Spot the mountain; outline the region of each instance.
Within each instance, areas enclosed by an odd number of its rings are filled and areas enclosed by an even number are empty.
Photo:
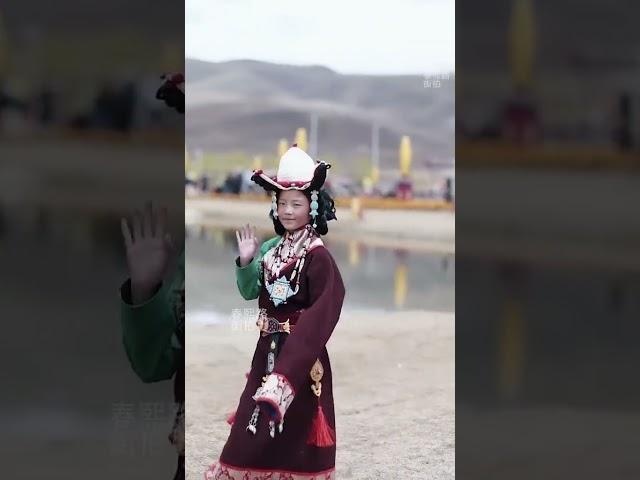
[[[453,78],[442,80],[439,88],[426,88],[422,75],[400,76],[344,75],[322,66],[304,66],[282,65],[249,60],[240,60],[216,63],[186,59],[187,95],[186,140],[188,148],[220,153],[229,152],[270,155],[275,154],[278,140],[283,137],[291,141],[297,128],[306,127],[309,133],[310,116],[312,112],[318,115],[318,157],[338,159],[347,162],[370,156],[371,128],[373,121],[380,124],[380,154],[382,167],[397,165],[398,146],[402,135],[409,135],[412,141],[414,165],[418,168],[434,163],[452,165],[454,152],[454,98],[455,90]]]

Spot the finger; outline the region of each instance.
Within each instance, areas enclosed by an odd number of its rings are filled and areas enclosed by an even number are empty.
[[[163,206],[160,210],[156,227],[156,236],[159,238],[164,238],[165,233],[167,226],[168,220],[167,222],[168,215],[167,208]]]
[[[152,222],[152,205],[150,201],[145,204],[143,220],[143,235],[148,238],[153,237]]]
[[[136,209],[133,216],[133,225],[134,241],[137,241],[143,238],[142,225],[142,216],[140,211]]]
[[[240,245],[241,241],[240,235],[237,229],[235,232],[238,245]]]
[[[175,251],[175,246],[173,242],[173,240],[170,234],[166,233],[163,238],[166,248],[171,252]]]
[[[130,229],[127,221],[125,217],[121,218],[121,229],[125,244],[125,246],[128,250],[132,245],[133,241]]]
[[[257,241],[257,237],[256,228],[254,225],[252,228],[252,239],[255,241]]]

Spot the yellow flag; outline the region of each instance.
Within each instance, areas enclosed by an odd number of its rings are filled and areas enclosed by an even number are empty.
[[[298,147],[306,152],[307,150],[307,132],[305,128],[298,128],[296,132],[295,138],[295,142],[293,143],[296,143]]]
[[[511,14],[509,36],[509,50],[512,80],[516,87],[530,87],[532,79],[534,54],[535,54],[535,39],[534,12],[531,0],[515,0],[513,6]]]
[[[286,152],[288,148],[288,143],[287,139],[283,138],[282,137],[279,141],[278,146],[278,159],[282,157]]]
[[[399,155],[400,171],[403,176],[409,176],[410,172],[411,165],[412,159],[412,151],[410,137],[408,136],[403,136],[401,139],[399,151]]]
[[[9,51],[8,38],[4,24],[2,13],[0,11],[0,78],[7,74],[9,69]]]

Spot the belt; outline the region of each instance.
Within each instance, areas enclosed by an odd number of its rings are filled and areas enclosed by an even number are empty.
[[[265,315],[261,315],[256,322],[256,324],[262,336],[266,336],[270,334],[277,333],[285,333],[290,334],[294,329],[296,325],[290,325],[288,318],[285,322],[280,322],[276,319]]]

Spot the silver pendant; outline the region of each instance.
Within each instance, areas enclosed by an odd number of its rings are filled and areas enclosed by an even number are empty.
[[[275,356],[273,352],[269,352],[268,355],[268,364],[267,366],[268,372],[272,372],[274,368],[275,360]]]
[[[266,287],[272,301],[276,307],[281,304],[286,303],[288,299],[298,293],[299,289],[299,285],[296,286],[295,290],[292,289],[290,283],[284,276],[280,277],[272,283],[266,282]]]
[[[246,429],[250,432],[255,435],[256,434],[258,418],[260,411],[260,410],[259,406],[256,406],[253,412],[249,423]]]

